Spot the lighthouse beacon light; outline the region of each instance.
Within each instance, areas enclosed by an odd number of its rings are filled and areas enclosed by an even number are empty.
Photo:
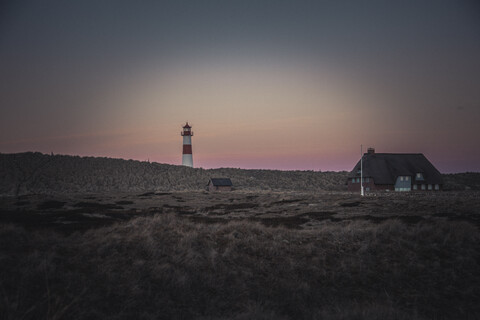
[[[192,127],[186,121],[186,123],[183,127],[183,132],[182,130],[181,135],[183,138],[183,148],[182,161],[182,165],[190,167],[193,167],[192,147],[191,138],[193,136],[193,132],[191,129]]]

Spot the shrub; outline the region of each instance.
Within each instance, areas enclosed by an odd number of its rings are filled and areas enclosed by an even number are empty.
[[[180,216],[165,214],[151,217],[142,217],[112,226],[69,235],[41,232],[28,233],[20,228],[5,226],[0,227],[0,277],[2,292],[0,308],[3,318],[59,318],[66,315],[72,319],[95,318],[128,319],[179,319],[190,318],[213,319],[367,319],[474,318],[480,316],[480,308],[477,303],[480,295],[480,245],[478,229],[467,223],[438,222],[431,224],[421,223],[411,226],[395,220],[373,225],[369,222],[331,223],[316,231],[270,228],[247,220],[221,224],[196,224]]]

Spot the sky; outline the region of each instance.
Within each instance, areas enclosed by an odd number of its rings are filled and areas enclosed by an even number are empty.
[[[50,0],[36,1],[1,1],[0,8],[0,153],[35,151],[47,153],[110,157],[181,164],[182,140],[180,131],[187,120],[193,127],[192,143],[194,166],[206,168],[226,167],[292,170],[351,171],[360,157],[360,148],[374,147],[376,152],[399,153],[423,153],[442,173],[480,171],[480,4],[474,0],[390,1],[249,1],[199,1]]]

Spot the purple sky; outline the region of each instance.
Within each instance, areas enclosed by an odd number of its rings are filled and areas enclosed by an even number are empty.
[[[181,164],[181,126],[187,121],[193,124],[193,158],[196,167],[229,167],[274,169],[351,170],[359,158],[361,145],[375,147],[377,152],[424,153],[441,172],[480,171],[480,6],[477,1],[132,1],[27,1],[4,1],[0,6],[0,148],[1,153],[33,151],[139,159],[175,164]]]

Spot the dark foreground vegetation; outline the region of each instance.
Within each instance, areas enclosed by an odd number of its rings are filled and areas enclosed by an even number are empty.
[[[82,233],[59,233],[51,229],[30,230],[11,224],[0,224],[0,318],[5,319],[290,319],[471,319],[480,317],[480,240],[478,228],[469,223],[441,220],[427,223],[407,224],[394,219],[377,224],[368,221],[330,222],[315,230],[300,230],[281,227],[271,228],[259,223],[246,220],[217,224],[193,222],[185,216],[166,213],[137,218],[106,227],[92,229]]]

